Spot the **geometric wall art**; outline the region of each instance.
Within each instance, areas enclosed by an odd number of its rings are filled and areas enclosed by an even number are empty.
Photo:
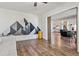
[[[3,36],[16,35],[27,35],[36,34],[40,31],[41,31],[39,27],[37,25],[36,29],[35,27],[31,22],[27,22],[27,21],[24,17],[23,24],[24,22],[24,26],[23,26],[17,21],[10,26],[8,30],[3,32],[2,35]]]

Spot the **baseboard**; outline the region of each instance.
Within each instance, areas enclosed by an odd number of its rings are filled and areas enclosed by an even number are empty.
[[[28,40],[32,39],[36,39],[37,38],[37,34],[35,35],[28,35],[16,36],[16,41]]]
[[[44,36],[43,35],[43,39],[47,40],[48,39]]]
[[[1,38],[4,39],[15,39],[17,41],[28,40],[32,39],[36,39],[37,38],[37,34],[33,34],[35,35],[24,35],[12,36],[14,35],[2,37],[0,38],[1,41]]]

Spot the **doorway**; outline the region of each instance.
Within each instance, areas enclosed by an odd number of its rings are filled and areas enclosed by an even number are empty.
[[[77,51],[77,16],[78,8],[76,7],[74,8],[72,8],[59,13],[55,15],[51,16],[47,18],[48,30],[48,42],[51,43],[53,42],[54,47],[62,49],[65,48],[66,49],[70,49],[76,51]]]

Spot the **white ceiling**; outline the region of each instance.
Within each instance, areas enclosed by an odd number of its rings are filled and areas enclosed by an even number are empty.
[[[67,10],[66,10],[57,14],[52,16],[51,19],[54,20],[59,20],[63,19],[72,18],[76,17],[77,13],[77,9],[76,8],[72,8]]]
[[[55,9],[60,6],[64,5],[66,2],[49,2],[46,4],[39,2],[38,1],[38,6],[36,7],[34,7],[33,2],[0,2],[0,8],[8,9],[18,11],[29,13],[39,14],[42,13],[42,14],[54,9]]]

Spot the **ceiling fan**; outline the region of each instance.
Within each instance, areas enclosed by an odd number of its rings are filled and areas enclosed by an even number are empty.
[[[37,5],[37,2],[34,2],[34,7],[38,6]],[[47,4],[47,2],[43,2],[41,3]]]

